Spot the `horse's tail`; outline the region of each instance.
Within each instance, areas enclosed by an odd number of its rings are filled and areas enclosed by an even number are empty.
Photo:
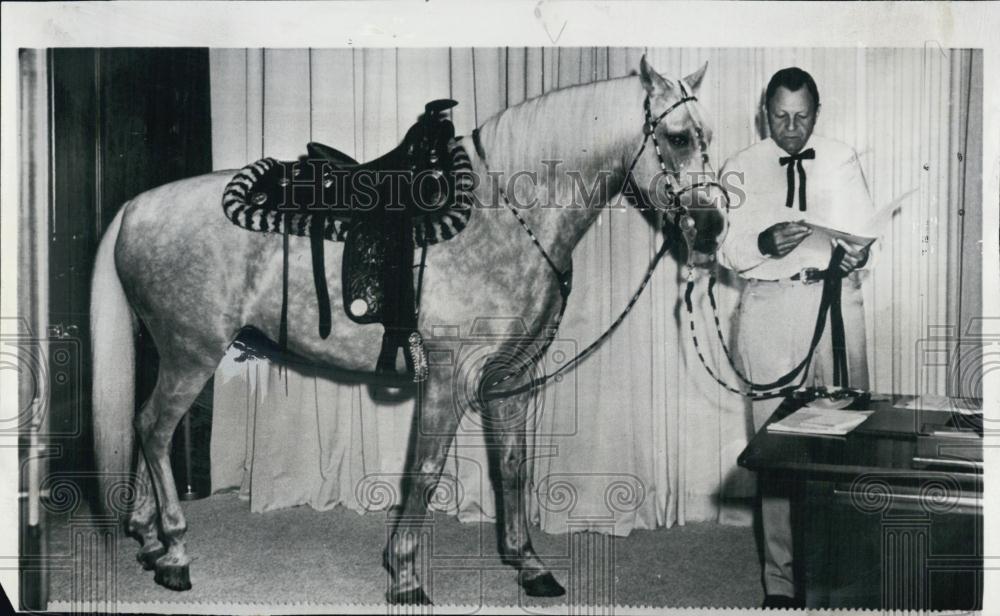
[[[95,463],[98,476],[99,497],[95,500],[107,511],[115,506],[110,502],[115,500],[110,492],[116,484],[121,484],[131,469],[134,432],[132,421],[135,413],[135,330],[137,322],[129,305],[116,268],[115,249],[121,226],[124,207],[115,217],[101,240],[96,257],[91,286],[90,321],[92,348],[92,390]]]

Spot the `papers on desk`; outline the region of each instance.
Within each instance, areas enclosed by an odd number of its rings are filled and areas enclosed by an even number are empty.
[[[809,435],[844,436],[863,423],[874,411],[851,411],[805,406],[779,421],[769,424],[767,428],[769,432],[774,432]]]
[[[942,395],[932,394],[923,394],[916,396],[906,396],[897,400],[894,404],[895,408],[911,410],[937,411],[954,412],[962,414],[979,414],[983,412],[982,400],[973,398],[954,398]]]

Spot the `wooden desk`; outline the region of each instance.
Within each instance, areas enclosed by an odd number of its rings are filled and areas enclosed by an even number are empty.
[[[875,410],[873,415],[846,437],[807,436],[768,432],[766,426],[757,433],[737,460],[741,466],[758,472],[759,481],[793,481],[793,523],[797,577],[809,607],[843,607],[887,609],[980,609],[982,600],[983,519],[981,506],[983,487],[981,435],[971,430],[969,417],[943,412],[894,409],[888,401],[861,400],[847,408]],[[803,406],[809,398],[787,399],[767,423],[779,420]]]

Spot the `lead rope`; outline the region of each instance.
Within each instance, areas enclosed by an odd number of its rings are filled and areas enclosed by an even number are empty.
[[[711,378],[720,386],[730,392],[755,400],[764,400],[785,397],[793,391],[802,387],[806,375],[803,375],[803,380],[799,385],[786,387],[776,391],[764,392],[744,391],[735,387],[724,381],[710,366],[702,353],[695,327],[693,308],[691,297],[695,282],[693,276],[689,275],[686,287],[684,299],[689,317],[689,335],[698,359]],[[748,382],[736,367],[726,345],[722,342],[723,349],[734,371],[744,382]],[[722,341],[721,327],[716,312],[714,314],[720,341]],[[710,285],[714,285],[715,279],[712,275]]]
[[[741,381],[749,386],[750,391],[746,392],[723,381],[708,364],[701,351],[695,329],[693,305],[691,297],[694,286],[693,270],[689,269],[685,300],[686,308],[689,315],[689,330],[696,353],[704,368],[717,383],[728,391],[756,400],[764,400],[787,396],[792,392],[803,387],[808,376],[808,368],[824,331],[828,314],[836,298],[835,291],[840,282],[837,278],[840,262],[845,254],[842,246],[833,251],[823,284],[823,289],[813,335],[809,349],[804,358],[790,371],[778,379],[769,383],[759,384],[752,381],[738,368],[724,339],[714,294],[715,276],[709,278],[708,291],[718,338],[725,356],[734,372]],[[802,377],[797,385],[790,385],[800,373]]]

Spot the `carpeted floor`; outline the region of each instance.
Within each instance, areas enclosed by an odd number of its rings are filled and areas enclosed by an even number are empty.
[[[361,515],[342,508],[320,513],[307,506],[255,515],[235,494],[223,494],[184,504],[189,527],[187,544],[194,559],[191,569],[193,589],[179,594],[155,585],[152,572],[143,571],[135,560],[136,542],[107,525],[101,528],[83,516],[56,518],[50,524],[51,602],[81,602],[81,594],[93,594],[93,580],[103,569],[113,573],[108,596],[120,602],[266,603],[373,604],[382,603],[387,581],[380,557],[388,529],[384,513]],[[498,561],[493,524],[461,524],[452,516],[437,514],[432,525],[432,548],[423,552],[430,571],[426,585],[436,605],[577,605],[587,603],[683,607],[754,607],[761,601],[760,572],[752,529],[705,523],[652,531],[637,531],[623,539],[589,533],[550,535],[535,529],[534,546],[569,593],[560,599],[531,599],[518,592],[514,571]],[[106,536],[114,562],[101,555],[100,538]]]

